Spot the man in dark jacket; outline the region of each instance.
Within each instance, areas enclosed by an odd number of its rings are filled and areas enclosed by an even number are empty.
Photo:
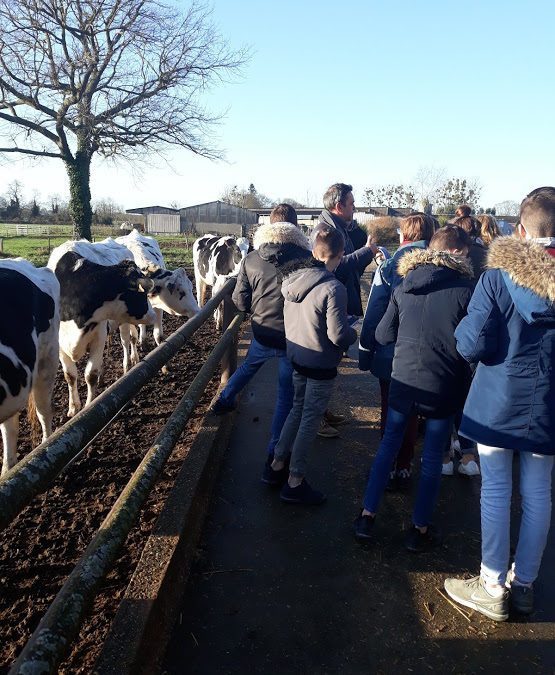
[[[283,313],[284,300],[281,291],[281,281],[277,267],[293,261],[312,257],[308,241],[297,225],[297,214],[289,204],[280,204],[273,209],[270,218],[270,224],[259,227],[254,236],[254,250],[248,254],[242,263],[233,295],[233,301],[239,310],[250,313],[253,336],[246,358],[230,379],[211,409],[216,414],[224,414],[234,409],[236,397],[269,358],[279,358],[279,372],[278,393],[268,448],[268,462],[272,461],[274,448],[293,402],[292,367],[287,357]]]
[[[409,418],[415,412],[427,418],[418,491],[413,513],[413,527],[409,532],[405,545],[408,550],[418,552],[438,542],[438,535],[430,524],[440,486],[443,452],[451,432],[455,412],[462,407],[470,380],[470,368],[457,352],[454,335],[455,328],[464,315],[472,294],[472,267],[466,256],[469,244],[468,235],[460,228],[448,225],[435,233],[427,249],[416,250],[403,255],[397,269],[404,281],[396,288],[386,311],[376,330],[375,339],[382,344],[395,344],[386,428],[371,470],[360,515],[355,522],[355,536],[360,539],[371,539],[374,520],[394,460],[399,450]]]
[[[323,197],[324,209],[321,214],[319,223],[312,232],[312,239],[322,226],[327,225],[339,230],[345,239],[345,255],[335,272],[337,279],[343,283],[347,290],[347,310],[349,315],[359,317],[363,315],[360,291],[360,277],[378,252],[377,246],[371,241],[371,237],[366,236],[366,245],[355,248],[353,241],[360,245],[361,231],[357,225],[350,237],[354,213],[354,198],[351,185],[338,183],[329,187]]]
[[[489,249],[488,269],[480,278],[466,316],[456,330],[457,349],[469,362],[478,364],[464,410],[460,433],[477,442],[482,472],[481,506],[482,556],[480,575],[466,581],[447,579],[444,588],[453,599],[497,621],[508,619],[509,602],[518,613],[530,614],[534,607],[533,584],[537,577],[550,527],[551,509],[551,482],[555,448],[555,187],[534,190],[521,204],[519,232],[521,239],[505,237],[494,240]],[[519,451],[520,491],[522,498],[522,521],[513,566],[509,569],[510,543],[510,517],[513,453]]]

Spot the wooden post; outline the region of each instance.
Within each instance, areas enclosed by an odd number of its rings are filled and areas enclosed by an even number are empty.
[[[0,238],[0,253],[2,253],[4,249],[3,250],[4,240],[3,238]]]
[[[222,358],[222,364],[221,383],[223,387],[228,381],[237,368],[238,333],[235,333],[233,342],[232,342]],[[222,330],[225,331],[228,327],[235,316],[237,311],[229,294],[224,298],[223,305],[223,323]]]

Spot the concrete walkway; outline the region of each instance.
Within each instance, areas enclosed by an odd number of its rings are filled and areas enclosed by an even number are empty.
[[[376,542],[363,548],[352,537],[352,522],[359,509],[366,473],[379,441],[378,383],[370,374],[358,372],[355,360],[346,359],[337,380],[332,410],[351,413],[353,422],[342,429],[340,440],[318,439],[310,459],[309,481],[328,495],[328,502],[321,507],[305,508],[281,504],[277,493],[265,487],[260,481],[275,393],[276,369],[268,363],[244,392],[198,557],[165,659],[164,670],[169,673],[282,673],[357,673],[426,672],[549,673],[555,672],[555,543],[552,531],[537,589],[537,612],[528,620],[515,618],[504,624],[496,624],[468,610],[466,616],[458,612],[440,595],[445,575],[476,575],[480,561],[479,478],[444,477],[436,521],[445,533],[445,545],[430,554],[412,555],[403,550],[403,528],[410,522],[411,495],[386,495],[376,525]]]

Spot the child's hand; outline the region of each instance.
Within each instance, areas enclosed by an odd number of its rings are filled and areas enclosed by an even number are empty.
[[[371,249],[374,256],[376,256],[379,251],[378,247],[374,242],[372,234],[368,234],[366,245],[367,247]]]

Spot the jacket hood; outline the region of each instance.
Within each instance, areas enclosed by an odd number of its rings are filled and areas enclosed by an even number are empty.
[[[279,245],[286,244],[292,244],[310,251],[310,246],[306,237],[298,227],[290,223],[282,222],[259,226],[254,235],[253,242],[254,249],[257,250],[264,244],[275,244]]]
[[[410,271],[424,265],[434,265],[438,267],[450,269],[456,271],[458,274],[471,279],[473,278],[473,271],[471,262],[468,258],[457,256],[445,251],[438,251],[427,248],[422,250],[421,248],[405,253],[397,265],[397,271],[400,276],[406,277]]]
[[[318,285],[329,279],[335,279],[335,275],[327,270],[324,264],[311,257],[305,260],[298,260],[289,265],[288,275],[284,280],[282,284],[282,294],[287,301],[298,303],[302,302],[309,292]]]
[[[487,266],[491,269],[499,269],[502,273],[509,292],[517,310],[526,322],[530,324],[538,322],[555,322],[555,259],[547,252],[546,247],[537,242],[518,239],[511,237],[500,237],[495,239],[489,248]]]
[[[469,281],[473,278],[473,272],[470,260],[444,251],[437,251],[429,249],[419,249],[406,253],[401,259],[397,268],[399,275],[404,278],[403,283],[403,291],[414,293],[425,293],[439,286],[465,278]]]

